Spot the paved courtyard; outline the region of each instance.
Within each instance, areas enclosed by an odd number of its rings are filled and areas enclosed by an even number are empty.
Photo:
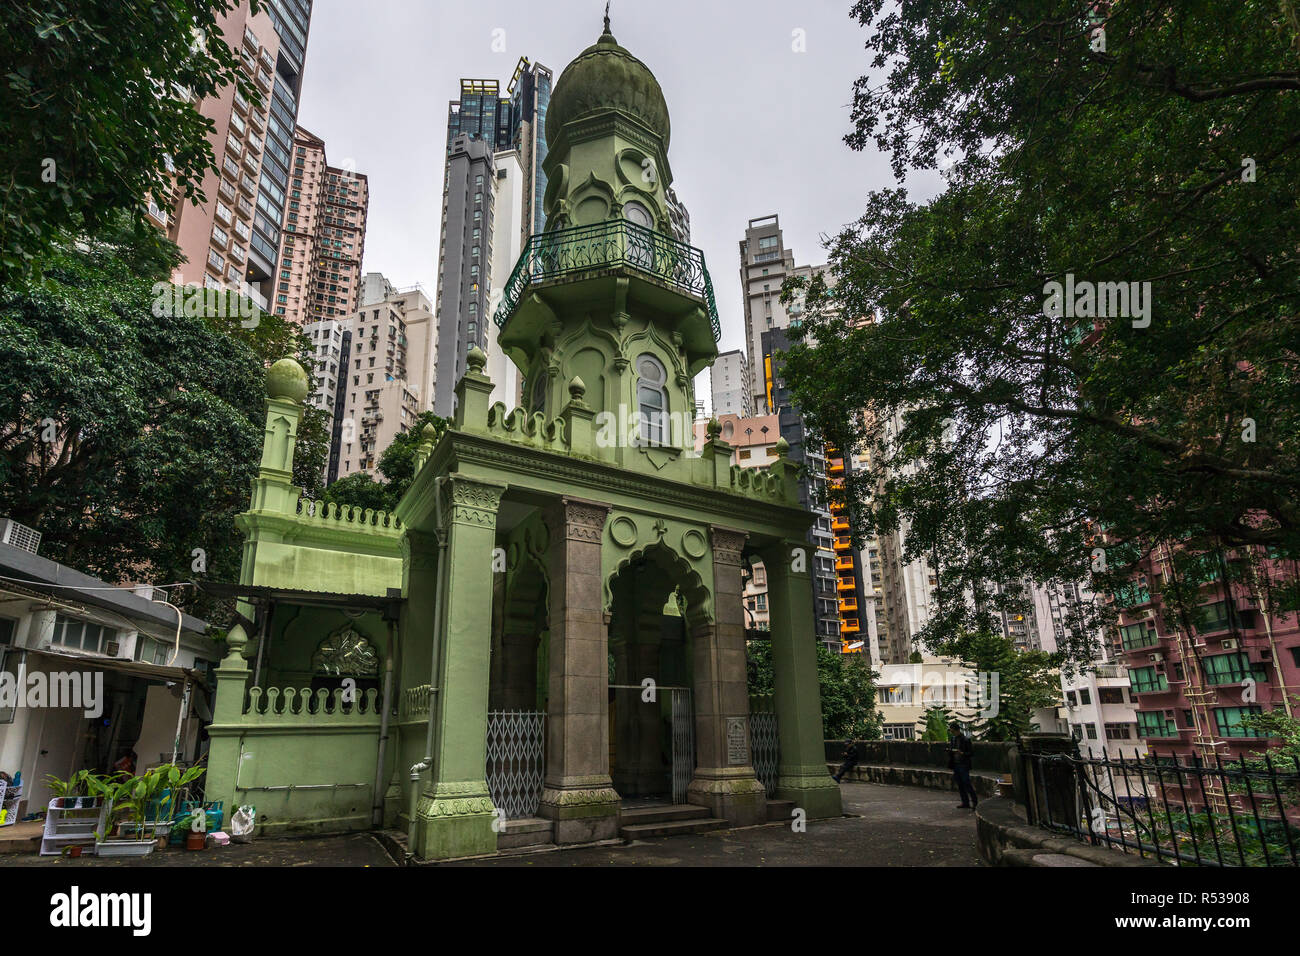
[[[845,813],[858,815],[808,824],[806,832],[794,833],[788,825],[774,825],[639,842],[624,846],[597,847],[467,861],[445,865],[454,866],[854,866],[979,866],[973,811],[956,809],[959,797],[954,793],[908,787],[847,783],[842,785]]]
[[[961,866],[980,866],[976,848],[974,813],[956,808],[957,794],[918,788],[848,783],[842,785],[845,812],[853,816],[809,823],[805,832],[794,833],[789,825],[772,825],[598,847],[526,853],[445,864],[451,866],[555,867],[560,866]],[[169,867],[214,866],[394,866],[378,840],[366,833],[316,838],[267,840],[192,853],[176,849],[137,859],[39,857],[31,853],[0,855],[0,866],[33,865],[70,868],[90,866]]]

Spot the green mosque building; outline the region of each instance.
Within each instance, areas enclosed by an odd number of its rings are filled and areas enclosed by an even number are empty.
[[[701,450],[695,449],[693,380],[716,356],[719,327],[703,254],[673,238],[665,192],[672,182],[668,105],[651,70],[616,41],[606,20],[604,34],[567,66],[555,85],[546,121],[546,227],[522,251],[495,316],[500,346],[522,372],[527,407],[490,406],[484,354],[475,348],[457,386],[454,422],[435,442],[431,428],[418,449],[415,480],[393,514],[318,505],[291,484],[293,449],[308,384],[299,365],[284,359],[270,369],[263,454],[249,509],[238,518],[244,542],[237,623],[217,676],[206,798],[256,806],[262,834],[382,829],[403,830],[416,857],[447,860],[532,843],[574,844],[613,838],[639,820],[696,819],[741,826],[800,813],[812,818],[840,815],[840,795],[825,766],[806,533],[813,517],[798,505],[796,466],[783,455],[768,471],[735,468],[715,421]],[[767,568],[775,689],[771,701],[750,700],[740,571],[755,558]]]

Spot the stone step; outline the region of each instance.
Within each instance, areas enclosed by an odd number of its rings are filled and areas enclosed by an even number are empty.
[[[497,845],[499,850],[515,849],[550,844],[553,839],[553,821],[540,818],[520,818],[506,821],[505,826],[498,834]]]
[[[708,818],[711,811],[705,807],[688,804],[664,804],[622,809],[620,816],[620,824],[625,826]]]
[[[769,799],[766,804],[767,810],[767,821],[772,822],[778,821],[785,822],[790,822],[795,805],[794,801],[790,800],[775,800]]]
[[[627,841],[657,837],[676,836],[701,833],[725,828],[729,826],[728,821],[721,818],[706,817],[704,818],[694,818],[679,820],[627,825],[620,827],[620,836]]]

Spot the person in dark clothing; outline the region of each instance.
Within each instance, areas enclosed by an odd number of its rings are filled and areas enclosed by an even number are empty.
[[[856,745],[852,739],[845,740],[845,747],[842,755],[843,762],[837,773],[832,775],[834,780],[839,783],[845,774],[851,771],[856,765],[859,759],[859,754]]]
[[[973,787],[970,774],[973,750],[973,744],[970,738],[963,733],[959,724],[954,721],[950,726],[949,766],[953,771],[954,778],[962,801],[958,808],[974,808],[978,802],[978,798]]]

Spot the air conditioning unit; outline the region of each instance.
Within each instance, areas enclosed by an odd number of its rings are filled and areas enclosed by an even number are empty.
[[[1149,660],[1152,662],[1159,662],[1164,660],[1164,656],[1161,652],[1156,652],[1149,655]]]
[[[105,646],[105,653],[111,657],[118,657],[120,648],[118,642],[114,641],[108,641]]]
[[[1272,661],[1273,657],[1271,649],[1264,648],[1259,650],[1258,655],[1260,662],[1267,662]]]
[[[1224,639],[1222,642],[1223,649],[1228,650],[1233,650],[1239,648],[1239,642],[1235,639]]]

